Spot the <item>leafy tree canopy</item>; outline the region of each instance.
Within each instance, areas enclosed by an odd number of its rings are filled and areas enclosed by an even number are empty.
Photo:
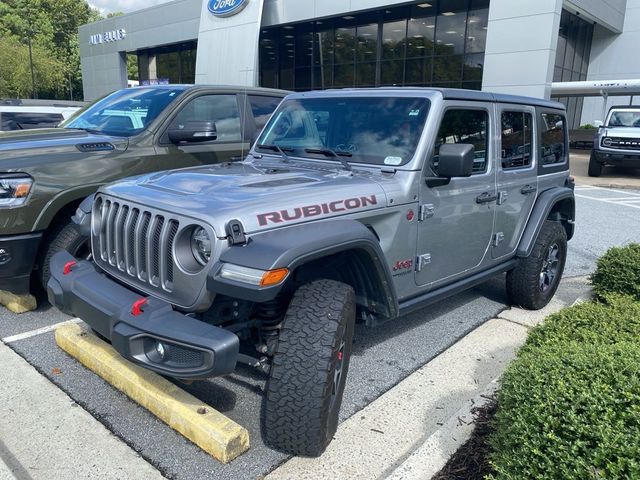
[[[33,93],[39,98],[66,99],[82,99],[82,92],[79,47],[77,35],[79,26],[101,19],[99,12],[91,7],[85,0],[3,0],[0,4],[0,97],[31,97]],[[31,57],[29,53],[29,45],[31,45]],[[33,83],[31,68],[33,63]]]

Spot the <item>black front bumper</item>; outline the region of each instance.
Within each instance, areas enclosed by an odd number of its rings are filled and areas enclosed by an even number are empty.
[[[600,163],[624,167],[640,168],[640,151],[636,153],[622,152],[619,153],[614,151],[606,150],[601,150],[595,149],[594,154],[596,158]]]
[[[6,236],[0,236],[0,290],[8,291],[17,295],[29,294],[30,288],[30,278],[42,237],[42,233],[29,233],[29,234]]]
[[[111,341],[112,345],[124,358],[164,375],[185,379],[196,379],[224,375],[234,371],[239,352],[239,339],[235,334],[174,311],[171,305],[161,300],[149,297],[138,314],[134,314],[133,305],[143,297],[98,272],[94,264],[86,261],[77,261],[68,252],[60,252],[51,258],[51,276],[47,288],[49,301],[64,312],[79,317],[98,333]],[[78,262],[69,268],[65,275],[65,265],[71,262]]]

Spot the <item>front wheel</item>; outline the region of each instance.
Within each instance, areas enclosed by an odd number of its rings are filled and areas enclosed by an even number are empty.
[[[46,291],[48,281],[51,275],[50,268],[50,261],[52,256],[57,253],[64,250],[68,252],[76,258],[83,259],[88,259],[91,257],[90,242],[80,234],[70,221],[59,223],[52,228],[46,239],[46,243],[43,248],[42,257],[40,263],[40,279],[43,287]]]
[[[264,403],[264,442],[276,449],[295,455],[318,456],[323,453],[337,430],[339,413],[350,359],[355,320],[355,295],[351,286],[332,280],[318,280],[300,287],[295,293],[286,313],[273,360]]]
[[[518,266],[507,274],[506,282],[507,292],[511,303],[532,310],[538,310],[547,305],[557,290],[565,266],[567,251],[567,238],[565,229],[560,223],[546,220],[539,234],[530,257],[520,259]]]
[[[588,168],[588,176],[593,177],[600,177],[602,173],[603,168],[603,164],[598,161],[595,154],[593,150],[592,151],[590,157]]]

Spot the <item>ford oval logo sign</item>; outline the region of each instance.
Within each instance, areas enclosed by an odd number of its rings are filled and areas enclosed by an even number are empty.
[[[215,16],[220,17],[227,17],[232,16],[237,14],[244,9],[249,2],[249,0],[209,0],[208,7],[209,11]]]

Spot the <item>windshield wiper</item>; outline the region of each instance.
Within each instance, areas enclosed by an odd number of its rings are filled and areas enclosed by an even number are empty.
[[[256,148],[260,148],[274,151],[280,153],[281,157],[287,163],[291,162],[289,156],[285,152],[287,151],[292,152],[295,150],[290,147],[281,147],[276,144],[258,144]]]
[[[306,153],[316,154],[320,154],[332,157],[338,159],[347,171],[352,171],[352,168],[348,161],[341,157],[352,157],[353,155],[351,152],[339,150],[340,151],[335,151],[330,148],[327,147],[323,148],[309,148],[305,149]]]

